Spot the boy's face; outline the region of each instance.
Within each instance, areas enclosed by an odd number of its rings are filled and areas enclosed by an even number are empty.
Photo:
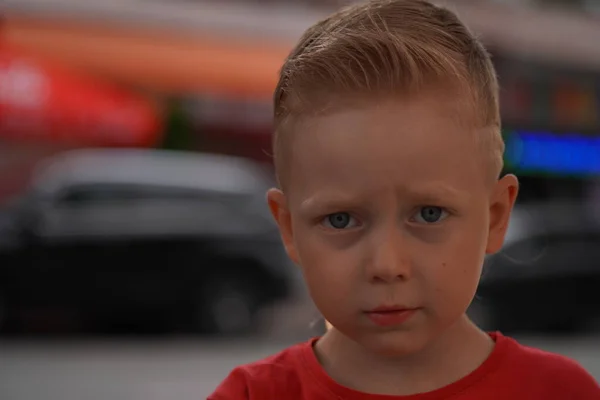
[[[433,95],[410,101],[393,101],[308,119],[298,126],[293,135],[286,179],[286,193],[271,189],[268,195],[269,205],[279,224],[286,248],[291,258],[300,265],[313,300],[326,319],[347,336],[375,351],[400,354],[416,351],[462,318],[476,291],[485,254],[499,251],[517,191],[516,177],[507,176],[496,182],[490,182],[485,157],[472,132],[459,124],[447,95]],[[379,307],[410,310],[396,313],[370,313]]]

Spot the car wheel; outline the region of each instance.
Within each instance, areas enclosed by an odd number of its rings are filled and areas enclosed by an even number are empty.
[[[199,319],[196,324],[203,328],[202,330],[210,333],[224,335],[235,335],[253,332],[257,324],[257,317],[259,306],[259,290],[249,282],[241,278],[231,279],[222,277],[209,280],[205,284],[200,297],[200,303],[196,308],[200,313],[195,317]]]

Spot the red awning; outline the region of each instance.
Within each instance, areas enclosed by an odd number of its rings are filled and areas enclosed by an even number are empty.
[[[153,104],[146,98],[125,90],[118,86],[73,73],[68,70],[28,55],[11,47],[0,44],[0,137],[10,139],[60,142],[84,146],[151,146],[157,143],[161,130],[161,121]]]

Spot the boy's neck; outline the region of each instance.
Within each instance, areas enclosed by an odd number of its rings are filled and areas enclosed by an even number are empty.
[[[347,387],[367,393],[395,395],[407,395],[435,390],[463,378],[482,364],[493,350],[494,343],[489,336],[475,325],[464,315],[461,319],[420,352],[399,358],[391,358],[376,354],[367,350],[335,329],[328,331],[317,343],[314,350],[323,367],[334,380]]]

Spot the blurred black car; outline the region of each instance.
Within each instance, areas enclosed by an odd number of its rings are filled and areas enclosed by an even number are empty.
[[[150,329],[165,329],[169,331],[235,333],[248,331],[255,327],[260,309],[293,295],[296,272],[285,254],[275,225],[271,219],[264,198],[266,188],[271,185],[270,175],[250,161],[224,156],[148,150],[85,150],[65,154],[42,165],[32,181],[30,190],[0,214],[0,332],[24,332],[58,330],[126,332]]]
[[[476,299],[469,311],[477,323],[488,329],[498,329],[505,332],[571,332],[592,327],[600,319],[600,228],[598,210],[583,203],[571,202],[528,204],[515,209],[510,224],[504,249],[499,253],[489,257],[485,264],[482,278]]]

